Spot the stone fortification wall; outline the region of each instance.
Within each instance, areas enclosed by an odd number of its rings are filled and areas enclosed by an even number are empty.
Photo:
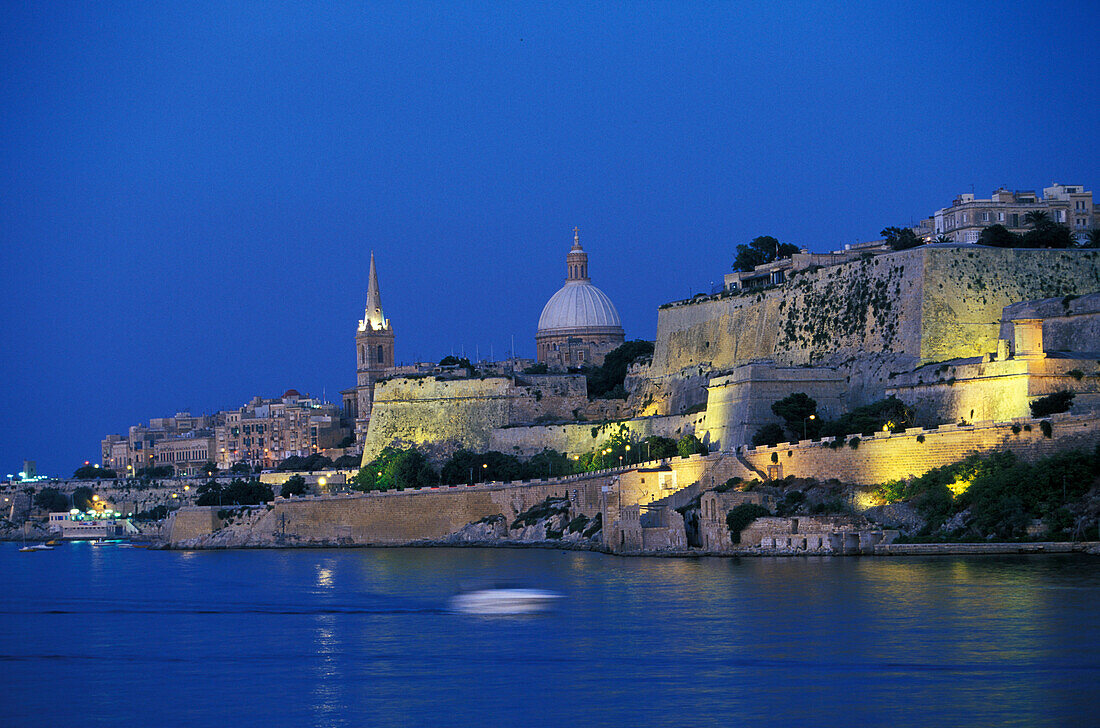
[[[918,363],[974,356],[996,351],[1002,309],[1011,303],[1051,296],[1090,293],[1100,288],[1100,252],[1092,250],[1047,250],[1001,249],[962,245],[931,245],[796,274],[781,287],[755,292],[731,292],[660,307],[654,357],[649,370],[650,386],[637,388],[634,393],[639,408],[654,407],[659,413],[687,398],[700,397],[696,380],[701,374],[726,372],[753,361],[768,360],[779,366],[839,366],[849,385],[848,397],[855,405],[882,396],[891,373],[911,370]]]
[[[1014,341],[1014,327],[1011,321],[1021,319],[1042,319],[1043,349],[1049,351],[1087,351],[1100,340],[1100,292],[1077,297],[1066,296],[1016,303],[1005,308],[999,338]]]
[[[917,422],[1004,421],[1030,415],[1029,403],[1037,398],[1062,390],[1075,392],[1073,410],[1077,412],[1100,411],[1100,367],[1095,359],[1044,358],[1040,359],[1010,359],[1003,361],[975,361],[926,366],[895,380],[895,384],[887,389],[887,394],[897,396],[913,410]]]
[[[442,460],[461,447],[481,452],[489,449],[491,432],[502,426],[541,420],[574,420],[587,405],[585,379],[580,375],[544,376],[523,376],[516,380],[500,377],[480,379],[443,380],[432,377],[390,379],[376,385],[370,424],[364,446],[363,463],[370,462],[385,446],[414,444],[422,448],[433,460]]]
[[[617,517],[619,506],[647,504],[667,493],[655,478],[644,484],[638,479],[620,484],[621,476],[632,471],[627,468],[555,479],[432,488],[397,492],[277,499],[270,509],[259,508],[252,523],[221,545],[242,546],[300,545],[393,545],[443,538],[482,518],[502,514],[510,523],[517,515],[552,496],[568,498],[572,515],[582,514],[592,519],[599,512],[608,524]],[[212,533],[225,524],[217,514],[229,512],[233,508],[187,507],[173,515],[169,533],[169,545],[183,548]],[[727,455],[681,457],[647,463],[648,467],[666,467],[680,486],[693,484]]]
[[[704,429],[705,413],[695,413],[688,415],[656,416],[598,423],[575,423],[498,428],[491,431],[488,449],[523,457],[536,454],[547,448],[571,454],[589,452],[595,450],[612,435],[619,433],[626,434],[638,440],[654,435],[677,439],[685,434],[701,433]]]
[[[1052,438],[1043,436],[1039,420],[1025,419],[1002,423],[982,422],[967,426],[943,425],[933,430],[914,428],[898,434],[880,433],[872,437],[861,438],[855,450],[846,444],[834,449],[818,441],[804,440],[795,445],[782,445],[775,447],[742,448],[741,455],[745,462],[774,479],[790,476],[824,479],[835,478],[845,483],[869,485],[921,475],[934,468],[957,462],[971,453],[995,450],[1011,450],[1026,460],[1032,460],[1066,450],[1095,448],[1100,438],[1100,417],[1093,415],[1079,417],[1064,414],[1051,417]]]

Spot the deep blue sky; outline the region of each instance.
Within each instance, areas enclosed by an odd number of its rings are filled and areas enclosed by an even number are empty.
[[[709,288],[729,269],[735,245],[764,233],[820,251],[875,237],[883,226],[913,222],[972,189],[985,197],[994,187],[1039,188],[1053,181],[1100,186],[1096,146],[1100,68],[1093,48],[1100,12],[1096,2],[1035,3],[538,3],[323,3],[309,10],[290,3],[150,3],[4,3],[0,11],[0,250],[4,290],[2,371],[8,394],[0,414],[0,473],[16,471],[25,456],[56,475],[98,456],[98,439],[150,417],[239,406],[253,395],[276,396],[289,387],[333,397],[354,382],[353,329],[363,310],[370,250],[376,253],[386,314],[396,328],[398,360],[435,359],[453,351],[505,353],[514,334],[518,354],[532,356],[535,323],[544,301],[560,286],[573,225],[580,227],[594,281],[617,303],[629,338],[653,338],[658,304]]]

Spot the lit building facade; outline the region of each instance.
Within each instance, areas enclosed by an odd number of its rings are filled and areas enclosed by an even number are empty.
[[[1068,226],[1078,241],[1083,240],[1089,231],[1097,226],[1092,192],[1079,185],[1054,184],[1044,189],[1041,197],[1033,191],[1012,191],[1002,188],[994,191],[989,199],[978,199],[972,194],[960,194],[949,207],[939,210],[913,230],[928,241],[943,235],[955,242],[976,244],[983,229],[999,224],[1016,233],[1023,233],[1030,229],[1025,219],[1029,212],[1042,211],[1048,214],[1052,222]]]

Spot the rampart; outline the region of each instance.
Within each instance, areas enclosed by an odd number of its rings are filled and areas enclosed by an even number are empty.
[[[1094,449],[1100,441],[1100,417],[1061,414],[1050,417],[1051,437],[1044,435],[1040,420],[1023,418],[1010,422],[981,422],[965,426],[950,424],[933,429],[913,428],[901,433],[883,432],[859,439],[856,449],[847,444],[834,448],[819,440],[803,440],[797,444],[772,447],[742,447],[740,453],[745,462],[771,479],[793,476],[823,479],[834,478],[854,485],[870,485],[921,475],[932,469],[956,462],[975,452],[1009,450],[1029,461],[1070,449]]]
[[[853,405],[881,397],[892,372],[907,371],[922,363],[977,356],[996,351],[1003,308],[1012,303],[1048,297],[1090,293],[1100,288],[1100,250],[1005,249],[953,244],[925,246],[795,274],[784,285],[759,291],[734,291],[660,307],[654,357],[647,374],[653,384],[639,388],[634,397],[641,411],[664,413],[705,400],[701,377],[731,370],[754,361],[769,361],[780,367],[835,366],[846,379]]]
[[[490,434],[489,449],[523,457],[536,454],[547,448],[566,453],[582,453],[592,451],[613,434],[622,433],[638,440],[655,435],[677,439],[686,434],[702,433],[705,416],[702,412],[693,414],[645,417],[597,423],[588,422],[521,426],[494,429]]]
[[[460,447],[482,452],[489,449],[491,432],[506,425],[544,420],[576,420],[588,404],[584,377],[580,375],[526,376],[515,379],[496,377],[444,380],[433,377],[390,379],[376,384],[369,429],[365,440],[363,462],[370,462],[385,446],[415,444],[435,460],[441,460]]]

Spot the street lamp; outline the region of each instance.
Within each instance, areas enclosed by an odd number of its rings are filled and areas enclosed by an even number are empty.
[[[816,419],[816,414],[812,414],[805,418],[804,419],[804,435],[803,439],[807,439],[807,421]]]

